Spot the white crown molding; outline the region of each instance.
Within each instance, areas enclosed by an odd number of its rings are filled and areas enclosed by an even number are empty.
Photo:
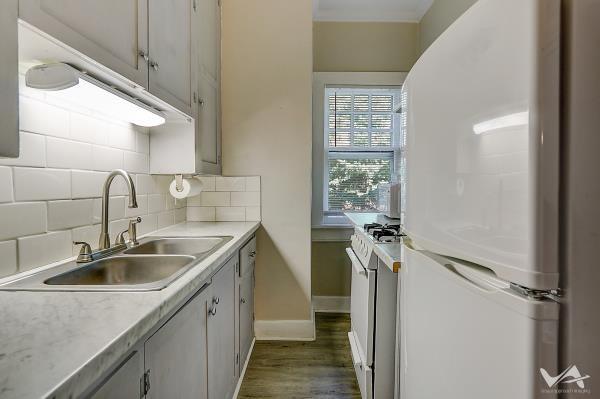
[[[320,9],[320,0],[313,0],[313,20],[321,22],[399,22],[418,23],[434,2],[434,0],[423,0],[416,9],[407,11],[394,9],[373,7],[366,9],[360,9],[352,7],[324,10]]]

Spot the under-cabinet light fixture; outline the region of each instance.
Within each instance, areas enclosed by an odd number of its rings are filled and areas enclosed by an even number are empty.
[[[162,125],[166,121],[162,113],[132,97],[64,63],[53,63],[34,66],[27,70],[25,80],[28,87],[56,92],[53,94],[69,101],[75,101],[106,115],[124,121],[137,125],[147,127]]]

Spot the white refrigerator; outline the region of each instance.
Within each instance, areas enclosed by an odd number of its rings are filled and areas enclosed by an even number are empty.
[[[574,363],[565,367],[559,362],[562,295],[560,261],[564,244],[560,232],[562,197],[561,192],[561,117],[566,110],[561,109],[561,67],[565,36],[561,30],[565,1],[555,0],[479,0],[432,44],[409,73],[403,88],[403,116],[406,120],[404,158],[404,228],[409,238],[400,277],[399,390],[402,399],[521,399],[558,397],[560,389],[577,394],[590,394],[589,371]]]

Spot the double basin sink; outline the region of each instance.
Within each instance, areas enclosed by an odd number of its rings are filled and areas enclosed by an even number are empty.
[[[82,264],[71,262],[33,274],[0,286],[0,290],[63,291],[144,291],[159,290],[165,287],[232,239],[232,236],[215,236],[213,237],[148,237],[142,240],[139,245],[125,249],[113,256]]]

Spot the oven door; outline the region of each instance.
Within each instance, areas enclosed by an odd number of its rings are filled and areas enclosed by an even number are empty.
[[[372,366],[373,362],[373,354],[375,315],[375,299],[376,277],[376,271],[365,268],[350,247],[346,249],[352,264],[351,299],[351,329],[354,336],[358,353],[363,364],[368,367]]]

